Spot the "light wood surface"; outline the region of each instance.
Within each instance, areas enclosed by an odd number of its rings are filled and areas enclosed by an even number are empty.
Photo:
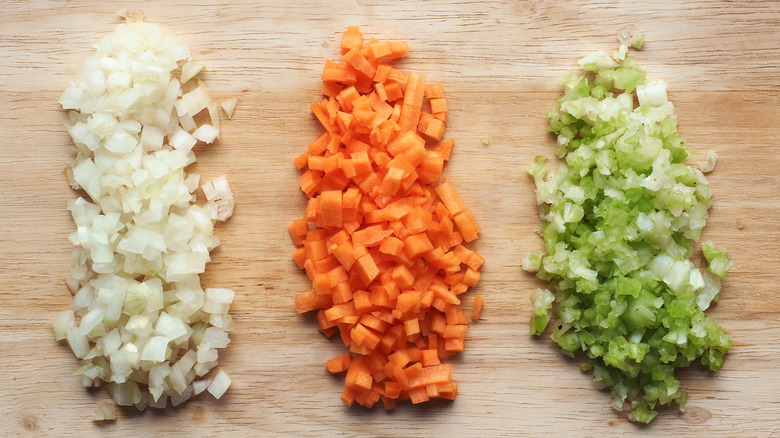
[[[2,1],[0,12],[0,130],[3,140],[0,166],[0,436],[155,436],[187,434],[194,436],[609,436],[780,436],[780,293],[778,173],[780,161],[780,3],[769,1],[473,1],[420,2],[406,1],[191,2],[41,1]],[[236,323],[231,345],[221,356],[221,366],[233,377],[233,385],[221,401],[203,397],[163,413],[121,410],[117,422],[99,427],[90,421],[97,401],[109,398],[103,391],[85,391],[73,373],[78,363],[65,345],[55,343],[49,327],[51,316],[68,306],[69,234],[75,227],[64,205],[74,195],[63,179],[62,169],[73,157],[57,99],[76,76],[94,41],[120,23],[114,12],[123,8],[144,10],[148,21],[159,23],[190,44],[195,58],[207,65],[206,82],[216,98],[240,97],[234,120],[224,123],[221,142],[197,149],[199,161],[190,169],[205,176],[228,175],[237,201],[236,214],[216,231],[222,242],[202,280],[206,286],[233,288],[237,293],[232,312]],[[519,269],[523,255],[543,245],[534,232],[538,223],[532,184],[524,170],[535,154],[553,155],[554,139],[547,134],[545,113],[562,92],[557,78],[576,67],[576,59],[593,51],[615,49],[617,29],[632,23],[647,36],[646,50],[635,54],[651,80],[665,78],[677,110],[680,131],[695,152],[716,151],[720,160],[709,177],[715,201],[704,237],[728,248],[736,263],[724,283],[721,302],[711,312],[735,339],[722,371],[713,376],[696,367],[681,374],[689,397],[686,414],[667,409],[650,427],[637,427],[609,407],[609,393],[597,390],[591,380],[548,339],[528,336],[529,293],[541,283]],[[487,260],[477,292],[486,298],[483,320],[469,328],[466,351],[453,363],[460,391],[456,402],[400,407],[395,411],[347,409],[339,400],[343,381],[328,374],[322,364],[344,348],[320,335],[312,319],[295,315],[292,296],[307,288],[307,280],[288,256],[293,247],[285,227],[304,212],[305,202],[292,161],[320,131],[306,104],[318,99],[322,64],[336,55],[340,33],[349,25],[359,25],[367,37],[408,40],[412,52],[400,65],[444,83],[450,114],[447,134],[456,141],[452,160],[446,170],[484,228],[476,247]]]

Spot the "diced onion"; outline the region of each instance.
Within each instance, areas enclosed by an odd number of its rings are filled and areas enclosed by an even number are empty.
[[[232,382],[230,378],[224,371],[220,370],[214,378],[211,384],[208,386],[207,390],[217,399],[221,398],[228,388]]]
[[[115,404],[109,401],[102,401],[98,403],[98,409],[96,413],[93,421],[98,422],[107,421],[111,421],[116,420],[116,413]]]
[[[227,313],[235,294],[229,289],[210,288],[203,291],[198,275],[210,260],[209,251],[220,244],[214,233],[214,220],[225,221],[232,213],[235,202],[225,176],[213,179],[205,205],[194,204],[199,175],[186,175],[184,168],[195,160],[192,151],[199,141],[209,144],[219,136],[219,120],[213,120],[217,108],[202,83],[187,93],[180,86],[195,77],[204,67],[189,60],[191,50],[156,25],[138,21],[136,15],[128,13],[128,22],[95,44],[98,51],[84,62],[80,81],[68,87],[59,100],[64,109],[72,109],[67,126],[78,153],[68,171],[70,185],[85,193],[67,204],[77,228],[69,237],[76,247],[68,287],[73,295],[71,309],[58,314],[51,323],[55,339],[65,340],[81,363],[76,373],[87,387],[104,386],[119,406],[165,408],[169,402],[175,406],[207,389],[219,399],[231,382],[223,370],[214,377],[205,377],[217,365],[218,351],[231,343],[227,333],[232,327],[232,318]],[[116,419],[113,405],[100,404],[95,422]],[[193,117],[208,107],[212,123],[197,126]],[[180,82],[170,75],[185,61]]]
[[[227,116],[231,120],[238,102],[238,98],[234,97],[226,100],[221,103],[221,107]]]
[[[204,65],[199,63],[193,62],[188,62],[182,66],[181,81],[182,84],[187,82],[196,76],[204,69]]]

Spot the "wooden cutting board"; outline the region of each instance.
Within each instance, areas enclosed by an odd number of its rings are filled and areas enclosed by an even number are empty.
[[[154,436],[188,434],[195,436],[608,436],[626,434],[656,436],[780,436],[780,293],[778,171],[780,167],[780,4],[773,1],[538,1],[376,2],[372,1],[224,2],[63,2],[35,0],[4,3],[0,9],[0,128],[5,139],[0,158],[0,390],[0,435],[59,436]],[[215,251],[203,284],[235,289],[233,344],[221,355],[221,366],[233,377],[233,385],[221,401],[202,397],[164,413],[121,410],[117,422],[97,427],[91,420],[97,401],[109,398],[103,391],[85,391],[73,373],[78,363],[65,345],[55,343],[48,326],[52,315],[68,307],[70,296],[64,285],[70,267],[68,234],[75,228],[64,205],[73,195],[61,173],[73,154],[57,100],[70,81],[75,80],[92,41],[112,31],[119,22],[115,10],[136,8],[189,43],[196,59],[208,65],[205,79],[215,98],[240,97],[234,120],[224,123],[221,142],[198,149],[199,161],[190,169],[207,177],[227,174],[238,202],[234,216],[216,232],[224,245]],[[546,133],[546,111],[562,93],[557,78],[576,67],[576,59],[593,51],[616,49],[615,31],[628,23],[647,33],[646,50],[635,54],[651,80],[665,78],[679,118],[679,128],[694,152],[717,151],[718,167],[709,177],[715,201],[704,237],[728,248],[736,263],[724,283],[721,302],[711,312],[734,338],[734,347],[721,371],[713,376],[698,368],[680,373],[689,397],[685,414],[668,409],[648,427],[638,427],[609,407],[610,398],[548,339],[528,336],[529,292],[542,284],[519,268],[523,255],[543,246],[534,232],[538,224],[532,183],[524,171],[535,154],[553,154],[554,139]],[[324,60],[336,58],[340,33],[349,25],[359,25],[367,37],[408,40],[412,51],[401,65],[444,83],[450,114],[447,135],[455,140],[455,152],[444,174],[453,180],[484,229],[475,247],[487,259],[477,291],[486,301],[483,319],[468,330],[467,349],[453,364],[460,391],[456,402],[400,407],[395,411],[348,409],[339,400],[343,381],[327,374],[323,362],[344,348],[320,335],[312,319],[295,314],[292,297],[307,288],[307,280],[288,256],[293,248],[285,227],[304,212],[305,202],[292,161],[320,131],[306,104],[319,99],[319,78]]]

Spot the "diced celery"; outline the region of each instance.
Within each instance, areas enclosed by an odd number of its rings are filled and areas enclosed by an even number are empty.
[[[562,79],[566,93],[548,113],[550,131],[558,135],[556,153],[566,160],[550,175],[544,157],[537,156],[528,170],[535,181],[546,253],[529,253],[523,261],[523,268],[549,282],[555,293],[539,289],[530,296],[535,310],[530,322],[532,335],[542,334],[554,313],[556,321],[551,337],[569,356],[581,351],[591,358],[581,369],[593,372],[595,382],[612,390],[613,407],[621,410],[625,402],[631,402],[631,421],[650,423],[660,407],[674,403],[682,408],[687,397],[675,375],[676,368],[687,366],[697,360],[713,371],[721,367],[726,352],[731,348],[731,339],[716,322],[703,313],[719,297],[720,281],[731,265],[725,253],[708,241],[701,245],[710,268],[702,273],[690,260],[695,242],[705,225],[711,192],[703,173],[682,162],[689,154],[678,132],[672,103],[666,101],[663,81],[640,88],[644,105],[634,107],[636,89],[645,79],[645,73],[628,55],[607,59],[600,53],[579,61],[589,75],[572,73]],[[642,35],[626,44],[642,45]]]

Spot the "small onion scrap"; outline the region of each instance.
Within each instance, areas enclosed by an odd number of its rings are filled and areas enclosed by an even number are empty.
[[[78,229],[69,236],[73,245],[71,278],[66,282],[73,295],[70,309],[57,315],[51,323],[56,340],[65,340],[81,363],[76,371],[86,387],[105,387],[117,405],[125,406],[165,408],[169,403],[175,406],[207,389],[216,398],[223,396],[231,381],[222,369],[212,378],[207,375],[217,364],[218,350],[227,347],[233,323],[228,311],[235,294],[231,289],[201,288],[199,276],[210,259],[209,252],[221,243],[214,235],[214,223],[230,218],[235,202],[225,176],[217,178],[201,187],[207,199],[204,205],[194,204],[200,176],[185,173],[184,168],[196,160],[192,149],[198,142],[211,143],[220,135],[217,108],[202,83],[184,92],[181,84],[197,76],[203,65],[191,62],[189,48],[157,25],[129,19],[112,34],[94,43],[97,52],[84,61],[79,82],[67,87],[60,100],[63,108],[70,111],[66,125],[77,150],[76,160],[67,172],[71,186],[84,193],[67,204]],[[115,416],[107,406],[100,406],[96,421],[112,420]],[[197,126],[194,118],[206,109],[209,122]],[[181,82],[172,76],[182,66]]]

